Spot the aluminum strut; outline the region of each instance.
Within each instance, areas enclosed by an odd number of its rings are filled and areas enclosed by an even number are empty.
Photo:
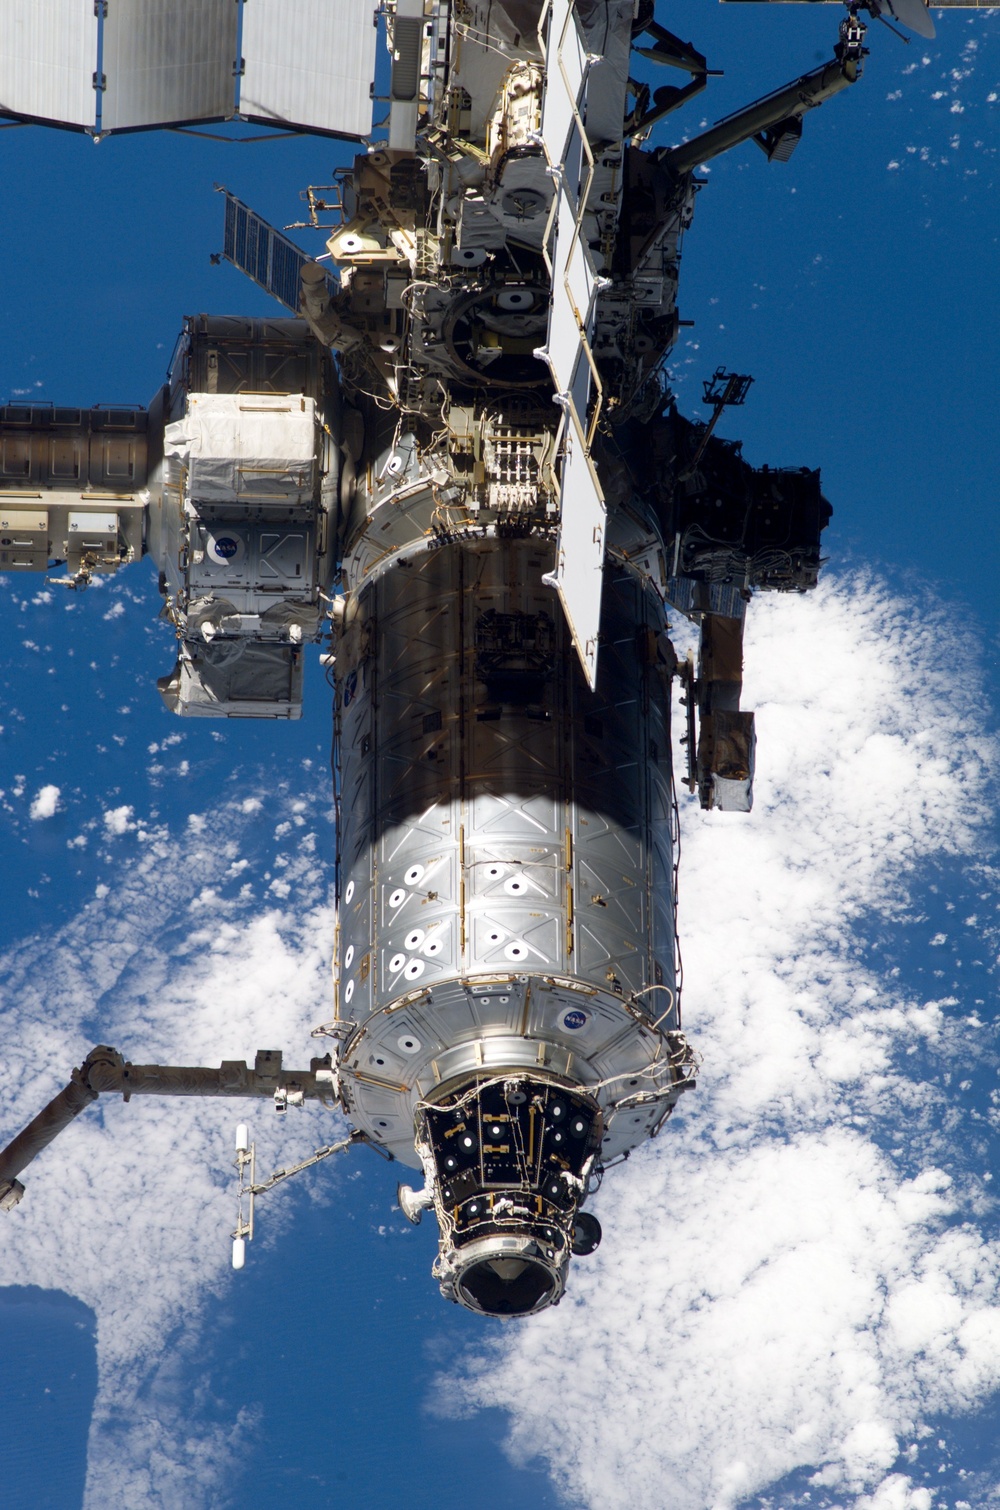
[[[784,121],[801,116],[857,81],[861,71],[860,59],[846,57],[833,60],[730,116],[691,140],[657,154],[657,159],[679,174],[691,172],[701,164]]]

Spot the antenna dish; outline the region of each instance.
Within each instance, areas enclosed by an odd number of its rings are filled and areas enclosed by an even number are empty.
[[[588,1256],[594,1252],[601,1242],[602,1230],[600,1223],[594,1215],[585,1211],[578,1211],[571,1232],[571,1250],[575,1256]]]
[[[936,34],[934,23],[923,0],[884,0],[884,8],[897,22],[929,40],[935,38]]]
[[[432,1194],[425,1189],[417,1192],[405,1184],[400,1184],[397,1188],[397,1203],[404,1217],[413,1225],[419,1225],[424,1210],[428,1209],[433,1203]]]

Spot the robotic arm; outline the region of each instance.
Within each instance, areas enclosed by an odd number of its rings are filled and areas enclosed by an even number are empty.
[[[311,1059],[309,1071],[282,1071],[282,1051],[258,1051],[252,1070],[243,1061],[224,1061],[219,1068],[180,1066],[137,1065],[126,1062],[120,1053],[107,1045],[94,1047],[79,1068],[74,1069],[69,1083],[0,1153],[0,1211],[11,1211],[21,1200],[25,1188],[17,1177],[99,1094],[120,1092],[127,1103],[133,1095],[252,1097],[271,1097],[279,1113],[313,1098],[333,1108],[338,1098],[337,1078],[329,1057]]]

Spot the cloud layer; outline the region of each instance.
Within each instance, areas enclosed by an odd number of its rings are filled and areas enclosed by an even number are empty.
[[[503,1328],[439,1394],[442,1410],[498,1405],[510,1413],[512,1454],[540,1458],[573,1506],[728,1510],[741,1503],[883,1510],[929,1510],[927,1417],[975,1407],[997,1386],[1000,1333],[994,1297],[1000,1266],[988,1176],[991,1131],[978,1085],[993,1042],[974,1001],[958,1001],[973,965],[956,965],[952,934],[986,963],[997,947],[976,917],[923,916],[919,884],[929,864],[956,876],[987,840],[994,747],[983,734],[977,670],[941,610],[859,575],[804,599],[756,603],[748,652],[747,705],[757,705],[760,743],[757,801],[752,818],[685,811],[682,898],[686,1023],[705,1059],[702,1085],[656,1142],[609,1175],[595,1205],[606,1231],[599,1255],[577,1265],[563,1306],[526,1326]],[[94,1041],[112,1042],[137,1059],[215,1063],[276,1045],[305,1060],[309,1028],[328,1014],[331,924],[322,854],[330,849],[326,814],[303,777],[304,793],[238,781],[206,811],[156,819],[133,790],[97,805],[83,830],[101,883],[81,911],[50,937],[25,939],[2,960],[8,1028],[2,1127],[12,1130],[49,1098]],[[209,1103],[108,1101],[26,1174],[27,1195],[2,1236],[0,1282],[62,1288],[82,1297],[97,1313],[100,1381],[89,1448],[88,1508],[221,1506],[253,1434],[254,1408],[221,1417],[208,1395],[192,1403],[202,1306],[225,1287],[233,1203],[231,1139],[238,1108]],[[266,1118],[253,1118],[263,1167],[285,1164],[331,1135],[331,1124]],[[923,957],[953,966],[932,994],[910,991],[894,964],[916,937]],[[976,878],[981,919],[996,905],[986,872]],[[458,1348],[469,1333],[443,1312],[438,1327]],[[281,1207],[269,1207],[263,1240],[278,1234]]]
[[[7,1032],[0,1124],[10,1134],[50,1098],[95,1042],[109,1042],[138,1062],[218,1064],[224,1058],[252,1060],[257,1048],[283,1047],[290,1065],[306,1064],[310,1054],[309,1028],[328,1015],[329,952],[333,935],[324,868],[317,860],[317,832],[330,843],[322,806],[310,797],[285,798],[265,793],[270,825],[265,829],[261,799],[222,800],[210,815],[188,814],[179,831],[134,819],[131,805],[104,813],[105,839],[122,848],[93,899],[55,937],[26,939],[1,961]],[[27,1194],[0,1234],[0,1284],[29,1284],[68,1291],[90,1304],[97,1316],[99,1388],[90,1435],[86,1505],[103,1510],[220,1505],[254,1414],[249,1408],[233,1420],[215,1420],[209,1397],[192,1402],[202,1305],[226,1284],[235,1201],[232,1145],[237,1120],[251,1122],[263,1173],[298,1159],[334,1136],[339,1122],[315,1112],[278,1121],[266,1105],[138,1098],[126,1106],[116,1096],[91,1109],[23,1175]],[[280,1225],[281,1196],[271,1198],[260,1241],[274,1240]]]
[[[744,1502],[855,1507],[866,1510],[929,1510],[927,1416],[972,1409],[1000,1384],[1000,1251],[984,1153],[987,1119],[953,1081],[991,1056],[992,1040],[969,1002],[912,996],[875,947],[905,933],[931,934],[912,903],[929,864],[959,870],[987,841],[996,746],[981,733],[982,697],[968,651],[932,604],[899,597],[863,575],[828,584],[810,599],[755,602],[748,646],[747,705],[758,708],[758,792],[752,817],[683,812],[682,912],[686,1025],[705,1058],[701,1087],[655,1143],[608,1176],[594,1204],[606,1231],[599,1255],[576,1266],[563,1306],[528,1325],[508,1328],[439,1393],[441,1410],[497,1405],[511,1413],[510,1450],[519,1459],[541,1457],[572,1505],[615,1510],[728,1510]],[[996,953],[995,937],[978,937],[979,954]]]

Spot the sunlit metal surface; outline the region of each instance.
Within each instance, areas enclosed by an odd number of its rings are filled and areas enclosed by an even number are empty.
[[[372,129],[372,106],[370,84],[374,73],[377,32],[373,25],[373,0],[257,0],[244,7],[242,46],[245,69],[241,82],[240,111],[246,118],[271,124],[284,123],[319,132],[360,137]]]
[[[93,0],[5,0],[3,11],[3,44],[0,48],[0,112],[81,128],[92,126],[96,117],[94,82],[98,58],[98,21]]]

